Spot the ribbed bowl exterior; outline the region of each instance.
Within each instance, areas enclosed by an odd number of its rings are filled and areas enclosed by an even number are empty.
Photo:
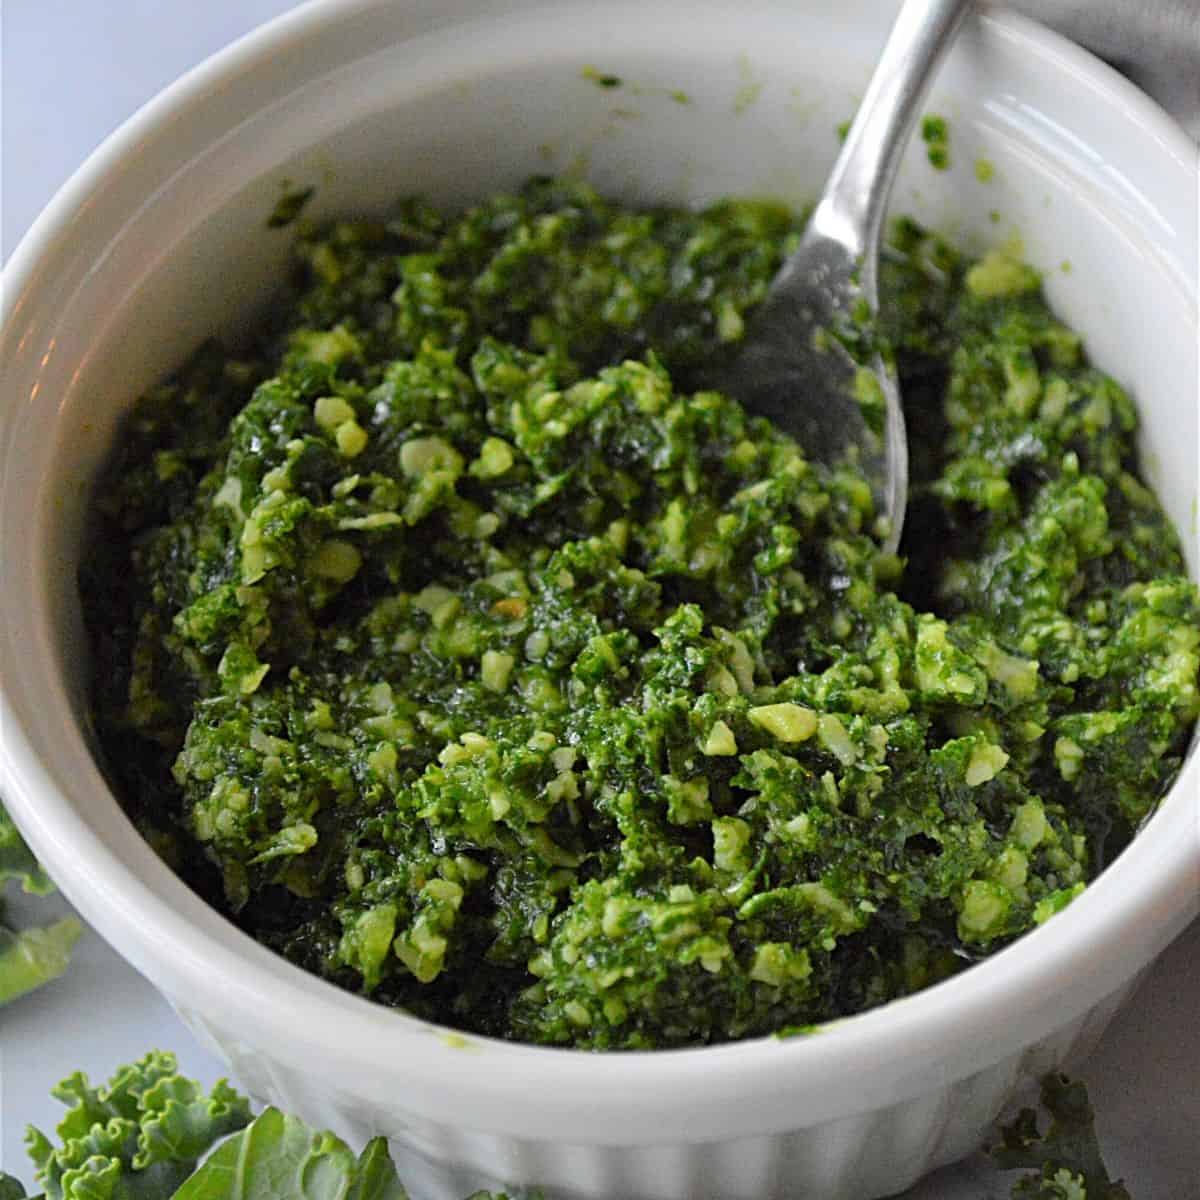
[[[385,1134],[413,1200],[458,1200],[478,1189],[543,1188],[557,1200],[820,1200],[870,1200],[895,1195],[932,1170],[962,1158],[981,1144],[998,1115],[1030,1084],[1045,1073],[1088,1055],[1138,984],[1135,980],[1044,1040],[963,1079],[896,1104],[773,1135],[698,1143],[676,1142],[637,1147],[511,1138],[430,1121],[420,1115],[420,1095],[407,1092],[403,1074],[398,1075],[396,1103],[385,1108],[367,1107],[350,1095],[339,1095],[327,1079],[313,1077],[301,1062],[284,1063],[243,1044],[235,1033],[173,998],[173,1007],[196,1037],[227,1061],[235,1078],[257,1101],[307,1115],[355,1145]]]

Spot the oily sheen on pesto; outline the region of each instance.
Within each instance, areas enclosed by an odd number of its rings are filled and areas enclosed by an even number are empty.
[[[701,385],[705,366],[729,352],[795,236],[798,220],[774,205],[732,200],[703,211],[625,208],[572,181],[538,180],[458,215],[408,201],[387,221],[346,221],[301,232],[293,275],[251,343],[234,353],[212,344],[138,404],[94,505],[101,530],[81,588],[95,653],[96,721],[117,791],[150,842],[189,883],[267,946],[348,989],[462,1029],[513,1039],[600,1049],[689,1045],[801,1028],[866,1009],[944,978],[1060,911],[1138,829],[1176,773],[1199,707],[1200,605],[1169,524],[1137,471],[1134,405],[1045,306],[1037,274],[1003,249],[974,264],[909,221],[896,228],[878,336],[896,351],[912,444],[910,514],[898,558],[879,554],[869,487],[855,469],[808,463],[792,440]]]

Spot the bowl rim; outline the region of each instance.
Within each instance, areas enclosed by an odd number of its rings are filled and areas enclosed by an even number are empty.
[[[28,742],[0,680],[0,776],[12,811],[33,847],[87,918],[147,975],[161,975],[164,955],[178,983],[170,989],[186,1006],[219,1011],[253,1041],[290,1044],[322,1066],[348,1061],[363,1069],[390,1070],[447,1112],[468,1089],[480,1096],[474,1115],[509,1098],[516,1079],[522,1094],[520,1112],[498,1113],[483,1125],[526,1133],[542,1125],[580,1142],[612,1142],[598,1113],[617,1114],[637,1096],[637,1110],[665,1113],[690,1104],[728,1117],[730,1100],[761,1102],[764,1080],[789,1075],[778,1094],[791,1097],[885,1061],[926,1078],[938,1072],[935,1059],[978,1041],[976,1063],[981,1067],[1002,1056],[982,1030],[1037,1013],[1060,994],[1055,980],[1094,973],[1105,946],[1140,933],[1155,914],[1177,921],[1200,904],[1200,847],[1155,820],[1064,914],[960,975],[914,995],[827,1025],[816,1036],[787,1039],[764,1037],[714,1046],[645,1052],[590,1052],[465,1035],[351,995],[276,957],[207,908],[162,863],[142,876],[77,816]],[[0,278],[0,329],[7,331],[26,291],[53,258],[56,246],[91,197],[152,132],[158,132],[219,88],[221,79],[252,70],[357,16],[383,9],[389,0],[311,0],[259,27],[196,66],[153,98],[100,144],[55,195],[18,244]],[[1082,48],[1018,13],[988,9],[978,15],[991,34],[1027,46],[1031,52],[1093,82],[1187,170],[1194,169],[1195,148],[1184,132],[1145,94]],[[618,1137],[621,1142],[656,1142],[678,1121],[647,1127],[642,1116]],[[1169,795],[1200,785],[1200,767],[1192,754]],[[1135,905],[1124,887],[1142,858],[1156,866],[1137,881]],[[198,903],[219,920],[202,930],[187,913]],[[751,1126],[759,1133],[770,1127],[759,1108]],[[796,1124],[793,1113],[776,1117],[780,1129]],[[848,1113],[874,1106],[868,1097]]]

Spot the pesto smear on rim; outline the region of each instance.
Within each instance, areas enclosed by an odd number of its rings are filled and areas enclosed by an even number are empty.
[[[81,587],[95,653],[97,727],[121,798],[151,843],[196,889],[264,944],[344,987],[463,1031],[595,1049],[670,1047],[766,1034],[854,1013],[939,981],[1058,912],[1129,838],[1174,778],[1199,708],[1200,604],[1163,511],[1137,474],[1134,405],[1045,306],[1035,271],[1000,251],[973,265],[912,223],[901,223],[886,270],[881,332],[897,350],[912,444],[913,490],[900,557],[879,554],[869,487],[857,471],[807,462],[794,442],[719,394],[694,390],[703,368],[736,341],[800,227],[782,208],[733,200],[702,211],[624,209],[577,183],[541,180],[455,216],[409,201],[388,221],[341,222],[301,233],[294,279],[245,354],[210,346],[139,403],[95,503],[102,528]]]

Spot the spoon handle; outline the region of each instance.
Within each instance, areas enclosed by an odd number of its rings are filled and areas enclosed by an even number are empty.
[[[872,306],[876,303],[878,250],[886,206],[904,150],[935,70],[974,0],[906,0],[901,9],[810,224],[814,232],[830,236],[855,251],[863,264],[862,289]]]

